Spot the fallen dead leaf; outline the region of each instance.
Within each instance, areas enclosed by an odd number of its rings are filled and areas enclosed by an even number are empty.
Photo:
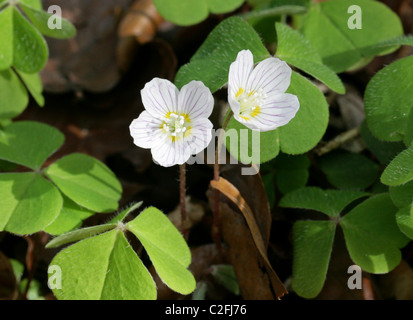
[[[254,216],[256,222],[261,232],[265,247],[268,247],[271,232],[272,216],[267,196],[260,173],[253,175],[241,175],[241,165],[225,165],[221,167],[221,176],[230,182],[237,188],[247,204],[248,204]],[[229,164],[229,161],[225,162]]]
[[[152,0],[137,0],[130,6],[126,14],[122,19],[118,28],[118,34],[119,40],[117,48],[117,64],[122,72],[126,72],[130,67],[135,57],[137,51],[140,46],[153,40],[155,37],[159,28],[164,20],[163,19],[158,12]]]
[[[275,299],[274,293],[271,287],[271,281],[269,276],[263,269],[262,259],[255,244],[250,231],[243,216],[237,211],[231,208],[225,201],[225,199],[221,199],[220,206],[220,229],[224,244],[223,248],[230,264],[233,265],[235,273],[237,277],[241,295],[244,300],[271,300]],[[209,192],[210,200],[211,204],[213,200],[213,192]]]
[[[226,179],[220,177],[219,180],[212,180],[211,185],[214,189],[218,190],[227,197],[234,203],[235,203],[240,210],[246,222],[254,243],[259,254],[260,259],[264,265],[273,288],[278,299],[288,292],[272,267],[267,255],[267,247],[268,243],[264,239],[253,212],[236,187]],[[222,218],[221,218],[221,229],[229,222]],[[228,215],[227,219],[236,219]],[[236,270],[238,268],[234,266]],[[223,230],[223,235],[225,234]]]
[[[128,8],[133,0],[120,0],[115,2],[108,0],[47,0],[43,1],[44,9],[52,5],[59,5],[62,9],[62,15],[74,24],[77,30],[77,34],[74,38],[66,40],[47,38],[50,54],[50,58],[45,68],[40,72],[45,91],[57,93],[86,90],[92,92],[103,92],[111,89],[121,80],[121,73],[116,62],[117,46],[118,42],[117,29],[122,15]]]

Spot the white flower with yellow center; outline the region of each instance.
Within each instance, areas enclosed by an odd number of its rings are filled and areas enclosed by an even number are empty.
[[[228,100],[236,120],[253,130],[262,132],[273,130],[288,123],[296,114],[300,106],[297,96],[285,92],[290,85],[291,75],[292,71],[288,64],[281,60],[273,57],[266,59],[259,63],[254,67],[253,54],[248,50],[244,50],[239,52],[235,62],[231,64],[229,72],[228,91]]]
[[[144,86],[141,92],[142,101],[145,109],[130,125],[130,133],[134,140],[134,144],[143,148],[150,148],[154,160],[161,165],[166,167],[183,164],[189,159],[191,155],[199,153],[208,146],[212,138],[212,124],[208,118],[212,113],[214,102],[213,97],[209,89],[201,81],[193,81],[182,87],[180,92],[174,84],[164,79],[155,78]]]

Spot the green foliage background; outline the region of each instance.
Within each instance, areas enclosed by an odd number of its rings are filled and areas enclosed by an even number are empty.
[[[259,161],[262,165],[262,178],[271,208],[288,208],[286,212],[321,212],[321,219],[295,221],[292,231],[293,255],[292,288],[301,297],[314,298],[321,292],[325,282],[337,228],[342,228],[347,250],[352,260],[366,272],[380,274],[392,271],[402,260],[402,250],[413,238],[413,56],[404,57],[385,66],[370,79],[364,93],[365,120],[358,130],[365,147],[363,154],[339,150],[318,157],[314,152],[328,132],[330,114],[329,103],[320,87],[321,83],[338,96],[347,92],[340,74],[364,68],[374,57],[394,52],[402,45],[413,45],[413,37],[404,35],[400,18],[381,2],[369,0],[338,0],[313,3],[309,1],[250,0],[248,10],[242,10],[244,1],[187,0],[183,1],[153,0],[164,19],[183,26],[199,23],[211,14],[226,14],[187,63],[178,70],[175,81],[178,88],[193,80],[201,80],[214,94],[226,86],[229,67],[241,50],[249,49],[257,63],[273,55],[287,62],[294,70],[288,92],[298,96],[301,109],[290,123],[271,132],[261,133]],[[162,281],[174,291],[187,295],[196,289],[195,279],[188,269],[191,262],[191,253],[183,237],[161,211],[152,207],[144,209],[132,222],[122,222],[139,204],[119,212],[118,218],[103,225],[81,229],[82,221],[94,214],[117,212],[123,188],[113,172],[103,162],[84,154],[71,154],[45,166],[45,162],[64,144],[65,136],[55,128],[38,122],[13,120],[26,109],[30,94],[40,107],[45,104],[39,72],[45,67],[49,52],[44,36],[65,39],[75,36],[76,30],[70,22],[63,18],[62,29],[51,29],[46,26],[52,15],[43,10],[40,0],[4,1],[0,2],[0,129],[0,230],[22,236],[42,231],[57,236],[47,246],[52,247],[72,244],[59,252],[50,264],[62,267],[64,289],[53,289],[58,299],[157,299],[156,287],[152,277],[125,237],[128,230],[141,242]],[[347,24],[351,4],[361,7],[363,29],[351,30]],[[252,138],[237,148],[247,150],[248,154],[229,152],[243,163],[251,163]],[[326,178],[328,188],[310,184],[310,171],[315,168]],[[238,132],[245,127],[232,118],[226,129]],[[233,277],[227,286],[237,292]],[[292,17],[293,24],[286,24],[287,17]],[[25,168],[23,172],[14,169],[19,166]],[[231,271],[219,267],[226,274]]]

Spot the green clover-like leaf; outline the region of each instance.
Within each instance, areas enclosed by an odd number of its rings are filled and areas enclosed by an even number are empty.
[[[156,286],[150,274],[131,247],[121,230],[117,228],[115,229],[83,240],[59,252],[52,261],[48,268],[56,266],[61,269],[61,287],[53,289],[55,296],[61,300],[145,300],[156,299]],[[49,276],[54,275],[50,272]]]
[[[323,287],[325,281],[333,245],[336,227],[335,223],[331,221],[299,221],[294,224],[293,231],[294,257],[292,281],[292,285],[295,292],[305,298],[313,298],[317,296]]]
[[[64,157],[55,162],[45,170],[46,176],[51,179],[66,196],[83,207],[96,212],[112,212],[118,208],[118,203],[121,197],[122,187],[115,175],[104,163],[88,155],[78,153],[74,153]]]
[[[63,201],[60,193],[54,185],[36,173],[6,173],[0,175],[0,206],[1,210],[0,221],[0,230],[4,230],[13,233],[22,235],[31,234],[43,230],[56,219],[63,205]]]
[[[192,25],[198,23],[207,18],[208,14],[211,13],[219,14],[229,12],[234,10],[242,4],[245,0],[228,0],[224,1],[218,0],[154,0],[154,3],[160,13],[165,19],[182,26]]]
[[[317,50],[323,59],[324,63],[336,72],[342,72],[362,65],[371,60],[374,55],[380,55],[390,53],[398,48],[397,44],[390,47],[373,47],[376,45],[383,42],[403,35],[403,30],[401,22],[397,14],[381,2],[368,0],[335,0],[314,3],[302,21],[300,30]],[[348,25],[349,20],[354,13],[348,13],[348,9],[355,4],[361,9],[362,29],[350,29]]]
[[[369,128],[374,135],[378,138],[385,141],[402,141],[406,134],[411,135],[411,119],[410,113],[413,112],[413,96],[411,93],[413,89],[413,55],[399,60],[385,67],[375,74],[366,87],[364,98],[365,102],[366,120]]]
[[[158,274],[162,280],[169,288],[182,294],[189,294],[195,289],[196,285],[194,277],[187,268],[191,262],[191,253],[183,237],[166,216],[160,211],[154,207],[150,207],[142,212],[133,220],[126,225],[126,229],[130,231],[138,237],[148,254]]]
[[[4,160],[25,166],[34,170],[40,170],[47,158],[51,156],[54,152],[60,148],[64,141],[64,137],[62,133],[53,127],[39,122],[29,121],[18,121],[9,125],[2,131],[0,131],[0,159]]]
[[[282,23],[276,23],[276,28],[278,36],[278,39],[276,56],[290,64],[302,70],[325,84],[333,90],[341,94],[345,94],[345,89],[339,77],[331,69],[324,65],[322,59],[315,48],[311,44],[302,34]]]
[[[371,273],[387,273],[396,267],[401,262],[401,255],[400,248],[404,247],[409,240],[399,229],[396,222],[396,215],[397,209],[392,202],[388,194],[381,194],[372,197],[360,204],[343,217],[340,224],[344,232],[347,247],[352,260],[364,270]]]

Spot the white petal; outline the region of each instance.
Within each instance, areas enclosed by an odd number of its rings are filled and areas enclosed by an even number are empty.
[[[172,140],[167,137],[161,141],[156,141],[156,144],[152,147],[151,151],[152,155],[154,161],[160,165],[165,167],[169,167],[175,165],[175,163],[173,163],[174,159],[174,148]]]
[[[177,106],[178,96],[179,92],[175,85],[166,79],[155,78],[145,85],[145,87],[141,91],[141,95],[143,104],[146,110],[154,117],[164,117],[168,112],[172,111],[176,112]]]
[[[259,63],[255,68],[251,74],[247,86],[248,90],[255,90],[253,91],[262,90],[266,95],[275,93],[279,94],[283,93],[287,90],[290,85],[291,75],[292,71],[286,62],[280,60],[280,59],[271,57]]]
[[[189,133],[184,139],[185,147],[190,154],[197,154],[206,148],[209,144],[211,142],[213,125],[209,119],[205,118],[201,119],[197,119],[191,124],[191,128]]]
[[[228,86],[228,94],[234,98],[239,90],[241,89],[245,90],[248,82],[248,78],[249,78],[254,66],[253,55],[249,50],[243,50],[238,53],[236,60],[230,65],[229,73]]]
[[[162,140],[158,140],[151,150],[152,156],[154,161],[155,161],[160,165],[165,167],[169,167],[175,165],[180,165],[184,163],[189,159],[190,155],[189,151],[185,147],[184,140],[180,139],[176,141],[172,141],[171,137],[166,137]]]
[[[214,100],[212,95],[209,89],[200,81],[192,81],[186,85],[182,87],[178,97],[178,108],[179,113],[183,113],[188,114],[190,119],[193,120],[199,118],[207,118],[211,115],[213,108],[214,104]]]
[[[242,122],[248,127],[254,130],[257,130],[262,132],[274,130],[279,127],[285,125],[294,118],[300,106],[297,96],[290,94],[281,94],[281,95],[274,97],[271,101],[267,101],[264,105],[260,107],[260,112],[254,117],[249,121]]]
[[[130,133],[134,140],[134,144],[142,148],[151,148],[156,140],[161,133],[160,129],[163,121],[158,118],[154,118],[148,111],[143,111],[138,118],[133,120],[129,128],[130,129]]]
[[[239,115],[240,109],[240,103],[234,98],[230,95],[228,95],[228,102],[232,111],[233,111],[234,115],[234,116]]]

